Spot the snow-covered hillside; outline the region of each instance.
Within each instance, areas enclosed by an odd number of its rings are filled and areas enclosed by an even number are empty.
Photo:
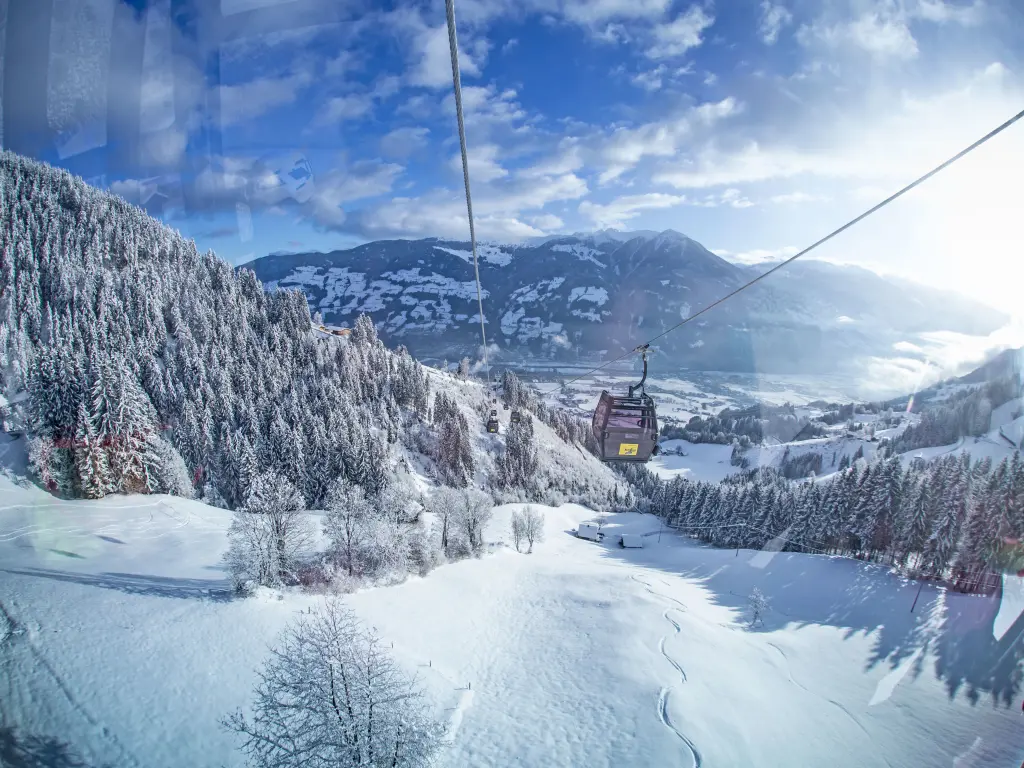
[[[345,598],[363,620],[377,629],[403,667],[419,676],[439,716],[452,726],[443,766],[579,765],[831,765],[843,768],[1012,765],[1024,746],[1016,709],[993,708],[961,685],[975,667],[992,664],[991,625],[999,604],[991,598],[947,594],[926,586],[911,613],[917,586],[890,576],[884,568],[837,558],[706,549],[659,530],[657,518],[628,514],[606,517],[603,545],[576,539],[568,531],[594,514],[578,506],[544,508],[547,540],[526,556],[502,545],[513,506],[499,508],[485,537],[493,544],[484,558],[459,562],[395,587],[362,591]],[[119,497],[99,501],[63,502],[2,480],[0,518],[3,698],[0,754],[42,766],[40,755],[61,755],[66,764],[137,766],[242,765],[233,736],[218,726],[218,719],[249,702],[256,671],[278,632],[296,613],[321,604],[323,597],[265,591],[253,599],[233,599],[220,562],[231,513],[174,497]],[[745,597],[758,586],[773,602],[760,623],[750,629]],[[642,534],[644,549],[623,551],[615,544],[622,531]]]
[[[575,234],[526,244],[483,244],[478,248],[487,333],[507,363],[533,356],[565,362],[605,360],[660,332],[749,279],[752,269],[728,263],[685,235],[669,230],[661,232]],[[838,365],[850,366],[861,356],[892,357],[895,344],[917,341],[919,334],[942,330],[971,334],[989,334],[1006,320],[1001,314],[967,300],[920,286],[894,286],[872,272],[817,262],[801,263],[730,301],[680,333],[663,338],[654,353],[656,362],[671,370],[722,370],[759,372],[834,373]],[[320,312],[328,322],[350,322],[360,313],[370,313],[387,341],[406,344],[419,359],[458,358],[477,349],[479,321],[469,243],[426,239],[413,241],[378,241],[327,254],[274,254],[246,263],[269,288],[299,288],[305,292],[312,313]]]

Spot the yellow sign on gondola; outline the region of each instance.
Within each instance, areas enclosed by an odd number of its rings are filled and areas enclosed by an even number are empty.
[[[636,456],[638,452],[638,444],[621,443],[619,449],[619,456]]]

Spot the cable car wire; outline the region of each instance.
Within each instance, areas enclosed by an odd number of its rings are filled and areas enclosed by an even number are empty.
[[[1016,114],[974,142],[888,197],[818,240],[809,246],[706,306],[632,350],[602,364],[564,383],[566,385],[571,384],[631,355],[645,349],[654,342],[692,321],[822,245],[920,185],[973,151],[1024,118],[1024,109]],[[556,390],[552,389],[548,394]]]
[[[490,382],[490,371],[487,359],[487,347],[482,300],[482,291],[478,265],[477,251],[468,166],[467,148],[462,101],[460,72],[458,60],[458,50],[454,11],[454,0],[446,0],[446,18],[453,77],[454,94],[460,144],[461,158],[469,224],[471,245],[479,309],[483,360],[487,373],[488,382]]]

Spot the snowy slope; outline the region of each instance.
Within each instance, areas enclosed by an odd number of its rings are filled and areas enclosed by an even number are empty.
[[[753,446],[744,453],[750,468],[771,467],[779,469],[786,453],[792,460],[810,452],[822,455],[822,469],[819,477],[825,478],[837,470],[844,457],[852,460],[858,450],[867,460],[872,460],[878,451],[880,438],[893,437],[900,429],[877,430],[875,441],[838,434],[826,437],[800,441]],[[661,443],[663,453],[652,460],[648,468],[666,481],[678,476],[691,480],[717,482],[742,470],[730,464],[731,445],[693,444],[683,440],[666,440]],[[916,449],[900,454],[904,467],[916,459],[930,460],[944,455],[968,453],[975,462],[989,457],[995,465],[1005,458],[1011,458],[1024,437],[1024,416],[998,425],[983,436],[962,438],[953,444]],[[872,414],[860,414],[857,419],[868,418]]]
[[[740,470],[730,463],[732,449],[731,445],[722,445],[706,443],[695,444],[684,440],[666,440],[661,443],[662,453],[652,459],[648,467],[662,479],[670,480],[677,476],[682,476],[688,480],[717,482]]]
[[[347,599],[361,617],[378,629],[403,665],[419,674],[439,713],[456,729],[442,764],[453,766],[566,765],[828,765],[851,768],[950,765],[1010,765],[1024,746],[1016,708],[991,707],[985,694],[972,706],[965,687],[995,662],[1020,631],[1012,628],[1001,643],[992,639],[993,601],[924,590],[913,615],[908,612],[917,587],[855,561],[803,555],[770,555],[705,549],[658,530],[657,519],[630,514],[606,518],[604,546],[576,539],[567,532],[592,512],[572,505],[545,509],[547,540],[529,557],[501,547],[481,559],[459,562],[395,587],[360,592]],[[18,738],[51,737],[88,765],[165,766],[242,765],[232,738],[217,727],[217,718],[246,702],[267,645],[290,617],[321,599],[292,593],[233,600],[219,565],[229,513],[172,497],[128,497],[67,504],[0,479],[0,582],[3,727],[17,727]],[[746,630],[742,597],[758,584],[775,602],[762,627]],[[645,549],[624,551],[613,545],[618,532],[644,533]],[[513,505],[499,508],[486,538],[502,540]]]

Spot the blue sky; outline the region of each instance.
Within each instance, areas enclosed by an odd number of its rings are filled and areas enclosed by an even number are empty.
[[[731,260],[756,261],[793,253],[1024,107],[1024,9],[1018,0],[739,0],[697,3],[668,0],[456,0],[476,227],[484,239],[507,240],[606,227],[680,230]],[[4,102],[4,146],[48,159],[142,204],[198,242],[236,263],[279,250],[329,250],[387,237],[467,237],[443,2],[348,3],[337,0],[132,0],[40,0],[37,13],[50,15],[44,56],[33,52],[23,17],[9,19]],[[964,291],[1014,311],[1024,271],[1017,220],[1024,201],[1014,168],[1024,168],[1024,126],[1018,126],[938,181],[823,250],[820,255]]]

